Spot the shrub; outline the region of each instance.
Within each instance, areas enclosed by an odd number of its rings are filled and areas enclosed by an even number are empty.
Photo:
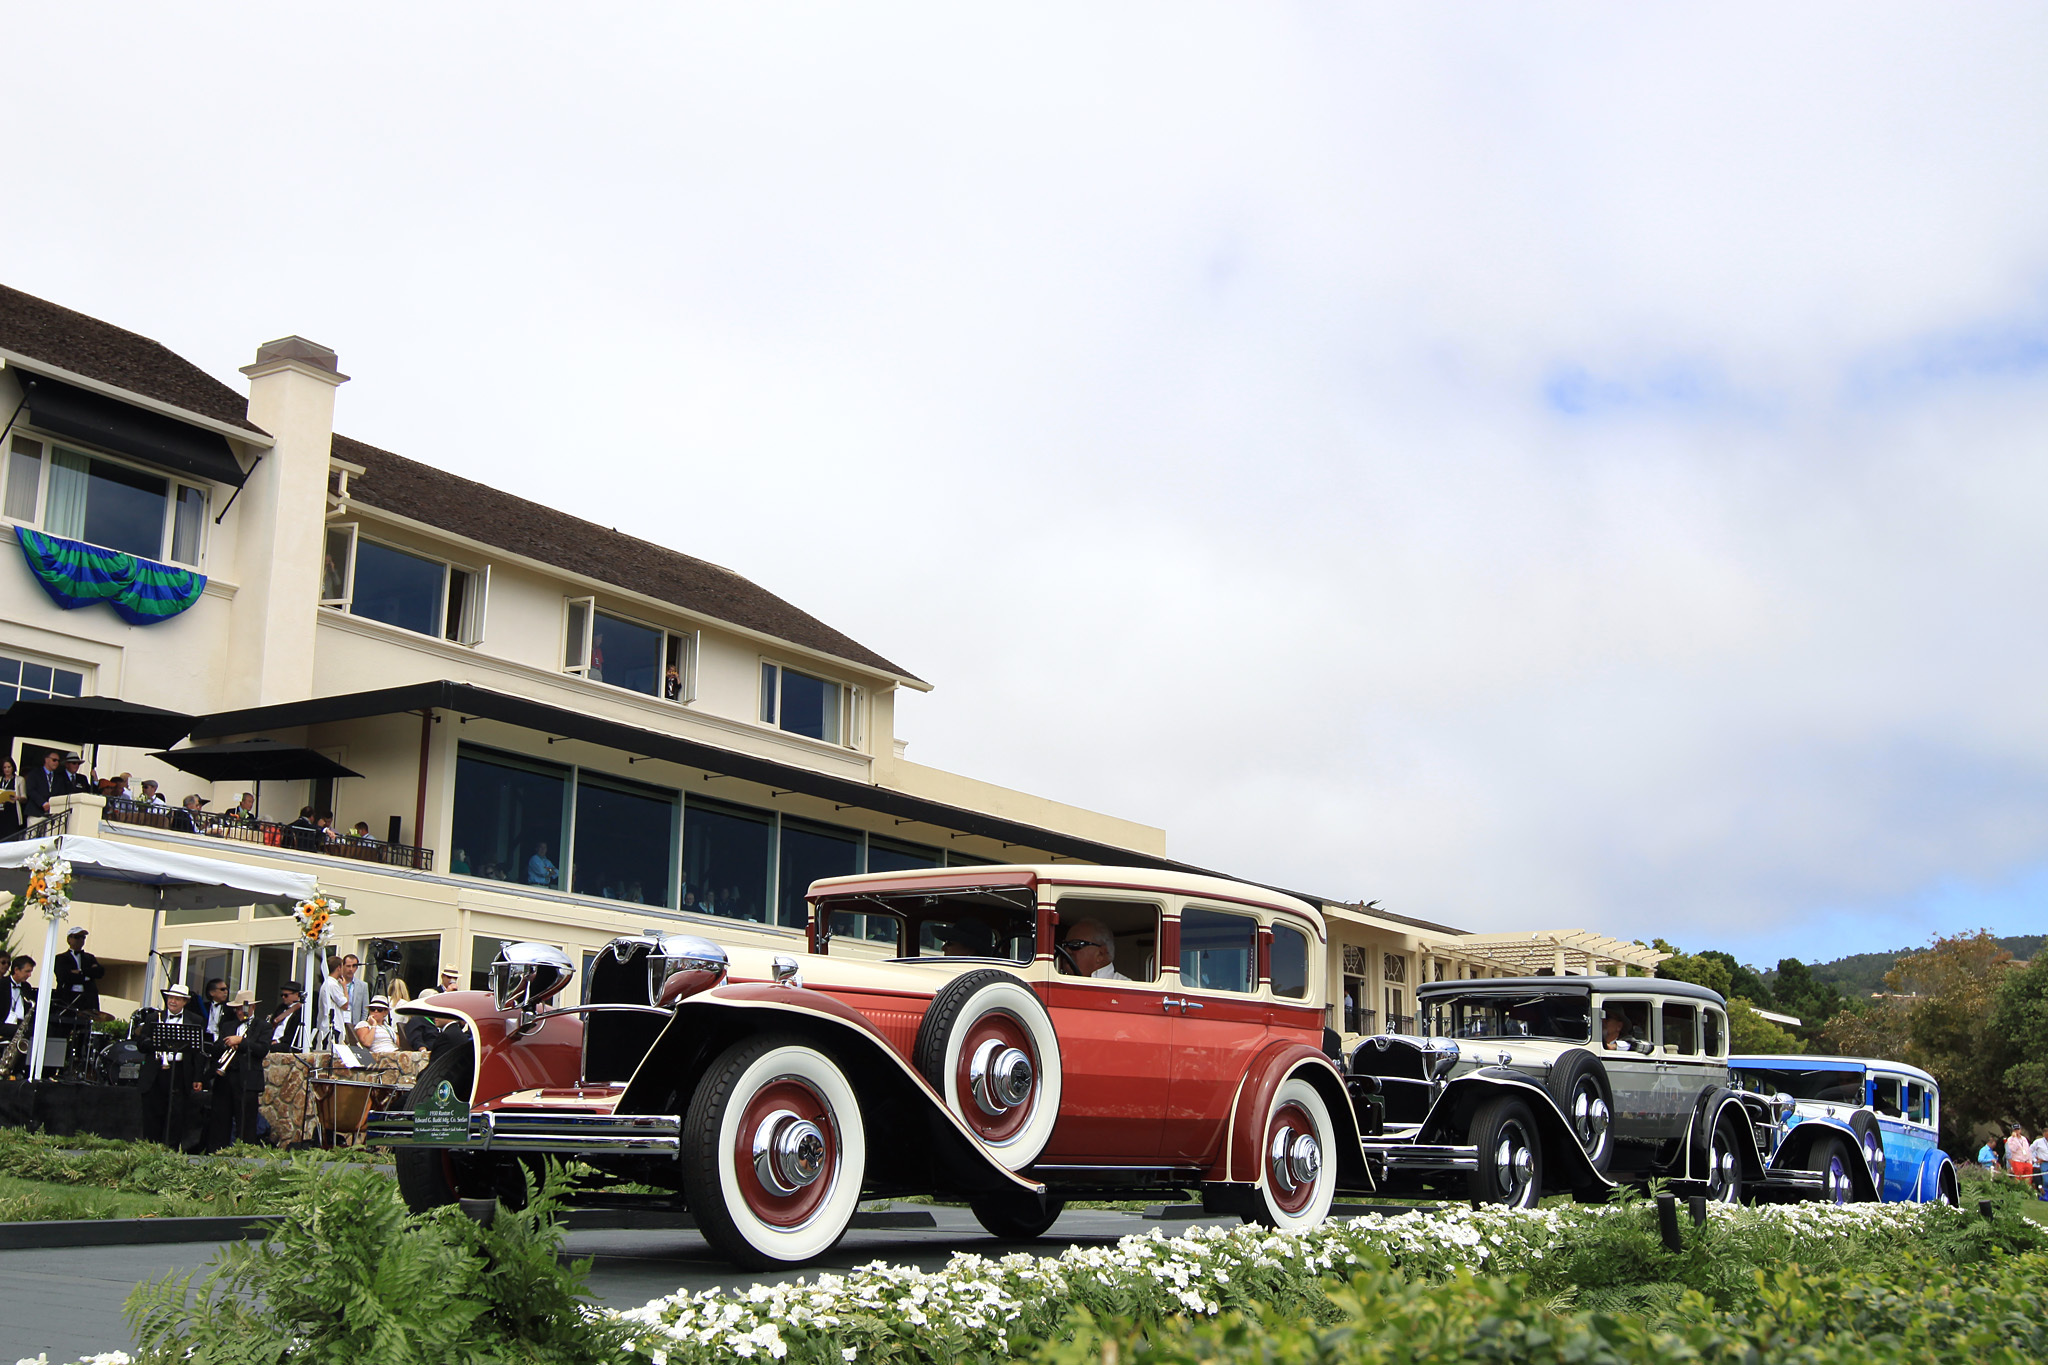
[[[302,1161],[283,1173],[288,1216],[264,1243],[231,1245],[218,1254],[194,1295],[190,1275],[137,1286],[125,1309],[144,1361],[221,1365],[279,1365],[284,1361],[340,1365],[375,1365],[382,1362],[586,1364],[622,1359],[634,1329],[589,1307],[583,1289],[589,1261],[560,1265],[561,1233],[557,1218],[567,1178],[554,1168],[521,1212],[502,1211],[485,1227],[451,1207],[416,1216],[406,1210],[391,1179],[360,1167],[328,1167]]]

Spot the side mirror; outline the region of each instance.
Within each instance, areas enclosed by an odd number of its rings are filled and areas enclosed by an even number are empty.
[[[566,987],[574,974],[574,966],[567,954],[551,945],[538,943],[515,943],[502,946],[488,973],[494,1000],[500,1010],[516,1009],[523,1015],[531,1015]]]

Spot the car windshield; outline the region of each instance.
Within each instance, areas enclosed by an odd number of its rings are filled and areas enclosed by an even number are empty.
[[[1424,1002],[1426,1030],[1434,1036],[1454,1038],[1527,1038],[1584,1043],[1589,1040],[1588,997],[1582,994],[1547,994],[1492,992],[1477,992],[1467,995],[1435,996]]]
[[[1794,1067],[1739,1065],[1730,1068],[1736,1088],[1759,1094],[1785,1093],[1797,1100],[1830,1102],[1859,1105],[1865,1101],[1864,1075],[1859,1071],[1829,1070]]]
[[[832,926],[832,933],[896,943],[896,960],[943,956],[988,958],[1017,963],[1031,962],[1036,954],[1036,900],[1029,887],[969,887],[824,897],[819,900],[820,921]]]

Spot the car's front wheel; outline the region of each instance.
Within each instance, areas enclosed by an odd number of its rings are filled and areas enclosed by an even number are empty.
[[[761,1270],[807,1263],[831,1249],[844,1234],[860,1198],[866,1158],[864,1123],[853,1088],[833,1058],[801,1039],[786,1035],[741,1040],[728,1049],[706,1072],[690,1102],[684,1128],[681,1166],[685,1197],[703,1235],[719,1253],[745,1269]]]
[[[490,1198],[500,1183],[491,1179],[490,1159],[445,1148],[401,1147],[394,1149],[393,1163],[400,1192],[410,1210],[418,1213],[457,1202],[461,1197]],[[445,1084],[466,1102],[471,1098],[474,1060],[467,1038],[447,1047],[429,1061],[414,1083],[407,1108],[416,1111]]]
[[[1308,1080],[1296,1075],[1281,1083],[1269,1105],[1260,1152],[1261,1179],[1240,1209],[1245,1220],[1284,1230],[1298,1230],[1318,1225],[1326,1219],[1335,1194],[1335,1127],[1321,1093]]]
[[[1807,1156],[1804,1169],[1821,1173],[1823,1180],[1822,1200],[1838,1205],[1854,1202],[1857,1198],[1850,1165],[1855,1158],[1847,1139],[1836,1136],[1822,1136],[1815,1141]]]
[[[1517,1208],[1534,1207],[1542,1196],[1543,1160],[1540,1134],[1529,1106],[1519,1098],[1507,1094],[1484,1103],[1475,1112],[1467,1134],[1477,1150],[1478,1166],[1470,1180],[1471,1196],[1479,1201]]]
[[[1731,1123],[1725,1117],[1716,1124],[1709,1145],[1705,1192],[1709,1201],[1728,1204],[1741,1204],[1743,1195],[1743,1175],[1735,1131]]]
[[[1939,1173],[1937,1180],[1937,1202],[1952,1207],[1960,1207],[1958,1177],[1952,1168],[1944,1166]]]

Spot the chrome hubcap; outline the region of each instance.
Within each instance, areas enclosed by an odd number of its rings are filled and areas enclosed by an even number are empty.
[[[1518,1130],[1510,1128],[1501,1133],[1493,1155],[1497,1184],[1511,1203],[1519,1203],[1526,1188],[1532,1180],[1534,1168],[1533,1157],[1525,1138]]]
[[[1828,1195],[1832,1202],[1839,1205],[1849,1203],[1851,1194],[1851,1184],[1842,1160],[1838,1156],[1831,1159],[1827,1180]]]
[[[1024,1102],[1030,1095],[1035,1075],[1030,1056],[1022,1050],[991,1038],[977,1048],[969,1064],[970,1088],[977,1106],[988,1116],[997,1117]]]
[[[1734,1198],[1737,1167],[1734,1151],[1717,1134],[1710,1151],[1711,1170],[1710,1175],[1712,1197],[1718,1201],[1729,1202]]]
[[[788,1110],[778,1110],[765,1117],[757,1128],[751,1146],[755,1174],[764,1187],[780,1195],[789,1195],[814,1183],[824,1172],[826,1145],[824,1135],[816,1124]]]
[[[1611,1118],[1608,1105],[1589,1084],[1581,1088],[1574,1097],[1572,1118],[1575,1130],[1586,1153],[1597,1158],[1604,1149]]]
[[[1303,1187],[1313,1184],[1320,1174],[1321,1164],[1320,1146],[1313,1134],[1294,1130],[1291,1125],[1282,1125],[1274,1132],[1268,1151],[1269,1174],[1272,1182],[1281,1192],[1290,1194]]]

